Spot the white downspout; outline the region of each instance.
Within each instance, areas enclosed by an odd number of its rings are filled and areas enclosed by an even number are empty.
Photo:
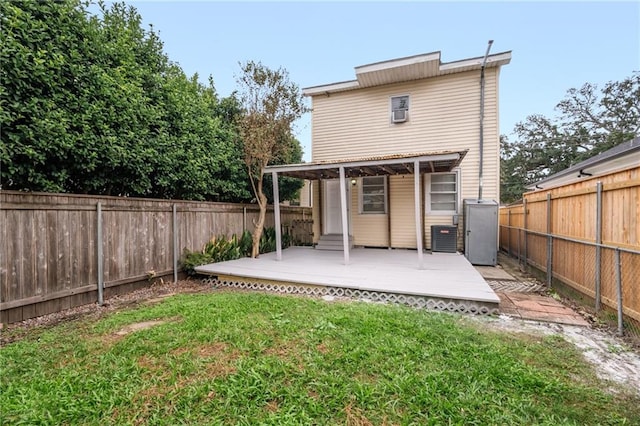
[[[484,122],[484,117],[485,77],[484,73],[488,55],[494,40],[489,40],[487,48],[481,68],[480,87],[480,120],[479,159],[479,179],[478,202],[482,202],[483,182],[483,156]]]

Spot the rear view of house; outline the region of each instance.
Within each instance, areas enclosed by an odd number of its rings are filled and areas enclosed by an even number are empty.
[[[499,138],[498,93],[500,67],[510,62],[511,53],[507,52],[446,63],[441,62],[440,52],[426,54],[355,67],[355,80],[306,88],[302,92],[312,100],[312,162],[307,164],[274,167],[270,171],[313,180],[314,242],[321,248],[343,249],[343,240],[354,246],[404,248],[433,248],[432,225],[449,225],[456,235],[454,248],[463,249],[463,199],[499,200]],[[343,190],[347,208],[340,207]],[[348,231],[349,239],[343,238],[344,230]],[[345,188],[340,186],[341,173]],[[481,100],[481,79],[484,87]],[[482,161],[482,186],[480,178]]]

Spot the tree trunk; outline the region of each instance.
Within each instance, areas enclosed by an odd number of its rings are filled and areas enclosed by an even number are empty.
[[[252,249],[251,257],[255,258],[259,256],[260,241],[263,231],[266,217],[267,199],[265,195],[263,194],[261,184],[258,188],[258,203],[260,208],[259,213],[258,221],[255,222],[255,226],[252,237],[253,244]]]

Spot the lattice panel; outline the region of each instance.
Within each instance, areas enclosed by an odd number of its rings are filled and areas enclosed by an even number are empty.
[[[308,286],[291,284],[278,284],[247,281],[222,281],[216,278],[211,277],[203,279],[203,283],[216,288],[225,287],[285,294],[298,294],[317,297],[327,296],[351,298],[357,300],[385,303],[396,303],[422,309],[480,315],[499,315],[498,305],[486,304],[481,302],[433,298],[422,296],[400,294],[335,287]]]
[[[521,293],[537,293],[544,292],[547,286],[536,282],[523,282],[507,280],[486,280],[489,285],[494,291],[498,292]]]

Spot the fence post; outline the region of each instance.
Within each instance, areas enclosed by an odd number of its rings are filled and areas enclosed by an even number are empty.
[[[601,308],[601,255],[602,233],[602,182],[598,181],[597,183],[596,194],[597,199],[596,208],[596,248],[595,281],[595,310],[597,314]]]
[[[247,229],[247,209],[245,205],[243,208],[243,234]]]
[[[508,234],[508,252],[510,257],[512,257],[512,251],[511,236],[512,232],[511,225],[511,208],[509,208],[508,213],[508,226],[507,230]]]
[[[102,203],[98,201],[97,206],[97,262],[98,296],[98,303],[101,307],[104,302],[104,278],[103,261],[104,257],[103,248],[103,240],[102,217]]]
[[[551,193],[547,193],[547,250],[547,263],[546,267],[547,271],[547,284],[549,288],[551,288],[552,282],[552,271],[553,249],[553,241],[551,225]]]
[[[621,273],[620,249],[616,247],[615,252],[615,258],[616,280],[617,300],[618,334],[623,336],[623,309]]]
[[[521,240],[520,236],[521,232],[521,229],[518,228],[516,229],[517,233],[517,249],[518,263],[520,266],[521,262]]]
[[[528,268],[527,245],[528,238],[527,233],[527,200],[525,197],[523,200],[523,207],[524,213],[523,211],[524,217],[523,216],[524,236],[524,249],[523,247],[524,255],[524,268],[526,272]]]
[[[177,214],[177,207],[175,202],[172,207],[172,222],[173,244],[173,267],[174,283],[177,283],[178,279],[178,237]]]

